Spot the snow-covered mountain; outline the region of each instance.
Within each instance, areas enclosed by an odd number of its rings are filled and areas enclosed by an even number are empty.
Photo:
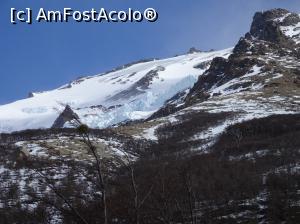
[[[57,89],[40,93],[32,93],[29,98],[6,105],[0,106],[0,132],[10,132],[31,129],[69,126],[67,114],[76,114],[82,122],[93,128],[104,128],[127,121],[140,119],[161,117],[200,103],[213,105],[218,108],[211,108],[212,112],[225,106],[229,110],[234,109],[247,111],[250,97],[255,108],[262,106],[270,105],[268,114],[263,108],[261,113],[266,115],[276,111],[288,112],[297,110],[297,105],[299,94],[299,71],[300,15],[281,9],[277,9],[260,13],[256,13],[250,31],[237,44],[234,48],[213,52],[199,52],[194,50],[185,55],[175,57],[167,59],[142,61],[130,64],[106,73],[78,79]],[[291,102],[293,109],[275,108],[279,101]]]
[[[231,113],[230,117],[223,116],[217,123],[212,124],[204,129],[196,128],[189,140],[193,148],[200,149],[207,148],[207,145],[202,143],[214,139],[225,130],[228,126],[251,119],[264,117],[276,114],[300,113],[300,15],[288,11],[283,9],[275,9],[269,11],[256,13],[253,20],[250,31],[243,37],[242,37],[234,48],[232,54],[227,58],[218,57],[213,59],[210,66],[198,80],[181,103],[174,101],[168,101],[166,105],[155,113],[154,120],[149,121],[146,129],[138,131],[145,134],[141,137],[157,140],[159,135],[159,128],[167,124],[171,130],[172,126],[174,130],[179,123],[183,124],[192,121],[181,118],[188,113],[190,117],[202,113],[216,114],[219,113]],[[195,140],[203,142],[197,147],[195,143]]]
[[[11,224],[20,219],[19,223],[69,223],[71,213],[61,195],[65,196],[90,223],[103,223],[99,208],[94,202],[99,202],[97,171],[93,163],[94,159],[89,149],[96,149],[106,174],[111,223],[134,223],[136,207],[132,200],[138,199],[133,182],[137,183],[139,195],[147,195],[141,207],[141,218],[144,223],[282,223],[300,223],[300,138],[300,15],[280,8],[256,13],[249,32],[239,40],[234,48],[216,52],[201,52],[191,48],[189,54],[162,60],[141,61],[97,76],[81,78],[56,90],[33,94],[30,98],[0,107],[0,131],[8,132],[30,128],[56,128],[41,130],[30,130],[13,133],[0,133],[0,207],[5,215],[0,213],[0,220],[8,215]],[[88,149],[77,129],[58,128],[70,125],[69,121],[76,118],[94,128],[112,127],[101,129],[89,129],[89,134],[91,141]],[[60,198],[55,195],[56,189],[61,190]],[[74,217],[74,223],[78,222],[78,212]],[[40,216],[50,220],[42,222]],[[135,119],[135,122],[122,122]]]
[[[80,118],[85,123],[94,128],[102,128],[128,120],[141,119],[147,117],[164,105],[165,101],[177,94],[191,88],[208,67],[213,58],[218,57],[228,57],[232,49],[228,49],[220,51],[212,52],[192,53],[168,59],[147,61],[125,66],[114,71],[90,77],[81,78],[57,89],[40,93],[32,93],[30,98],[22,100],[6,105],[0,106],[0,132],[9,132],[27,129],[50,128],[61,112],[62,112],[68,104],[72,109]]]

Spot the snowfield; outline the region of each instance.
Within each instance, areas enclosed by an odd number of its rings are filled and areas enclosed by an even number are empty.
[[[32,93],[33,97],[11,103],[6,105],[0,106],[0,132],[10,132],[28,129],[50,128],[55,120],[68,104],[76,114],[77,113],[82,121],[93,128],[103,128],[128,120],[132,120],[146,118],[161,107],[169,99],[178,93],[191,88],[198,78],[208,67],[211,60],[216,57],[227,57],[231,54],[232,48],[220,51],[195,53],[162,60],[156,60],[134,64],[128,67],[108,73],[100,74],[95,76],[82,78],[54,90],[40,93]]]

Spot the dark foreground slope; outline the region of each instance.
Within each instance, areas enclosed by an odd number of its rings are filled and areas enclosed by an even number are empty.
[[[299,223],[300,219],[299,193],[300,177],[300,156],[299,152],[300,144],[299,138],[300,134],[300,115],[279,115],[258,119],[230,126],[213,146],[209,154],[182,156],[170,152],[168,145],[159,145],[163,154],[157,154],[157,145],[145,147],[147,152],[130,167],[134,170],[134,179],[139,192],[140,200],[144,200],[139,210],[140,218],[140,223],[192,223],[226,223]],[[85,219],[89,223],[101,223],[102,217],[100,201],[96,183],[96,169],[92,164],[72,160],[59,156],[50,160],[42,157],[20,158],[19,149],[8,146],[1,146],[1,189],[0,196],[1,202],[0,219],[1,223],[45,223],[60,220],[64,223],[81,223],[59,195],[63,195]],[[111,164],[111,160],[106,159],[109,212],[110,223],[135,223],[134,193],[131,183],[132,179],[130,170],[127,166]]]

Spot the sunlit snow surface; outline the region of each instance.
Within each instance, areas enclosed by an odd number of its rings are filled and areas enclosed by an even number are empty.
[[[298,44],[300,43],[300,22],[294,25],[288,26],[281,26],[280,28],[283,33],[294,41],[295,41],[297,45]],[[288,14],[283,18],[282,19],[283,22],[284,18],[288,16],[290,14]],[[300,18],[300,13],[299,16]]]
[[[300,43],[300,23],[296,24],[296,26],[286,26],[281,28],[282,30],[285,34],[287,36],[293,39],[297,44]]]
[[[41,93],[35,93],[34,97],[22,100],[6,105],[0,106],[0,132],[10,132],[28,129],[45,128],[51,127],[53,123],[58,116],[64,109],[66,105],[70,105],[74,111],[78,114],[83,122],[94,128],[103,128],[123,121],[137,119],[146,118],[161,107],[165,101],[172,97],[177,93],[191,87],[203,73],[206,69],[193,68],[203,62],[209,62],[216,56],[228,57],[232,50],[232,48],[215,52],[207,52],[190,54],[162,60],[157,60],[135,64],[129,67],[116,71],[108,73],[80,79],[62,87],[54,90]],[[151,78],[150,83],[143,89],[138,86],[140,80],[153,70],[158,70],[157,75]]]

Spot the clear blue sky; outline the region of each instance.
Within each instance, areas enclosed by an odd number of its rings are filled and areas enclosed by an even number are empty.
[[[38,91],[52,89],[64,84],[82,75],[94,75],[110,69],[116,66],[140,59],[156,57],[167,57],[185,52],[192,46],[205,50],[212,49],[221,49],[233,46],[244,33],[248,31],[253,15],[257,11],[280,7],[300,13],[300,0],[294,0],[183,0],[38,0],[0,0],[0,105],[18,99],[25,98],[30,91]],[[42,7],[49,10],[61,9],[67,7],[83,10],[105,7],[109,9],[126,9],[130,7],[136,9],[144,9],[150,7],[156,8],[159,14],[159,19],[156,23],[110,24],[96,23],[40,24],[28,25],[24,24],[14,25],[10,24],[10,11],[12,7],[20,9],[28,7],[36,10]]]

